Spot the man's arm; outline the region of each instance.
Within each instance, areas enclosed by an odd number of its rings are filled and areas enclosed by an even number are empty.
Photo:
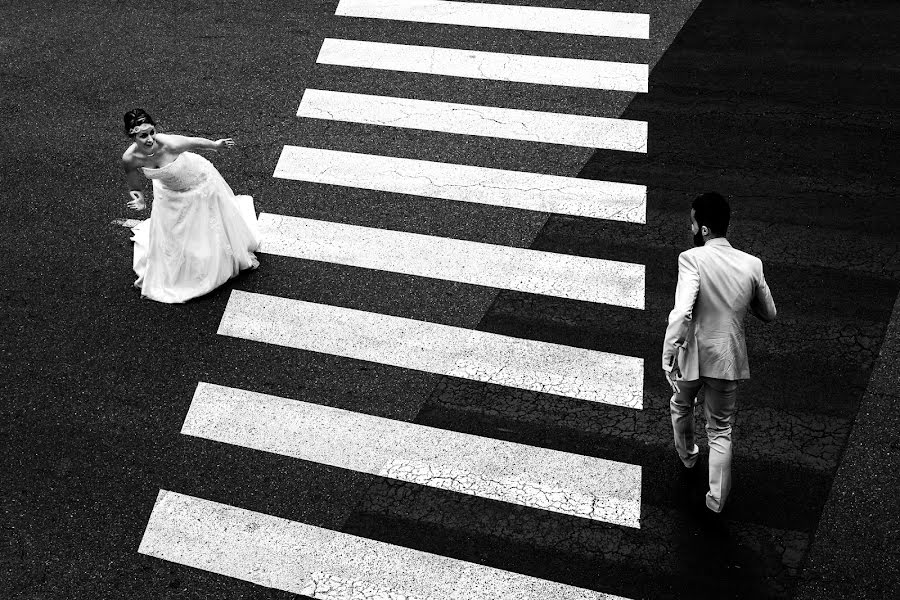
[[[762,268],[762,264],[760,261],[759,270],[759,274],[754,297],[749,306],[751,313],[764,322],[771,322],[775,320],[777,312],[772,296],[764,276]]]
[[[694,305],[699,291],[700,281],[699,270],[693,258],[689,252],[683,252],[679,257],[679,268],[674,307],[670,313],[663,346],[662,359],[662,368],[667,371],[678,365],[673,364],[676,358],[676,348],[684,345],[686,336],[691,324]]]

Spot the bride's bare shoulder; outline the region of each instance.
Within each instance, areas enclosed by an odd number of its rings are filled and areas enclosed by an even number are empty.
[[[163,133],[158,133],[155,137],[157,141],[161,146],[164,149],[180,153],[187,149],[187,137],[179,134]]]

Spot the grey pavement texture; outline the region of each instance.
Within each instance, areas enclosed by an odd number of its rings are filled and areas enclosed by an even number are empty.
[[[900,468],[900,368],[897,360],[900,355],[900,298],[898,298],[867,390],[864,396],[805,565],[796,596],[797,600],[816,600],[827,597],[854,600],[875,600],[900,597]]]

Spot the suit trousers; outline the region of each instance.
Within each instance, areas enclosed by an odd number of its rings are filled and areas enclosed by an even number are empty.
[[[679,392],[673,395],[670,401],[670,408],[676,451],[686,467],[691,468],[696,464],[699,454],[699,449],[695,443],[693,405],[699,391],[705,387],[705,400],[704,404],[707,432],[710,451],[709,464],[709,491],[706,496],[707,507],[717,513],[722,511],[731,487],[732,437],[732,422],[735,409],[738,381],[719,379],[700,376],[698,380],[678,381]]]

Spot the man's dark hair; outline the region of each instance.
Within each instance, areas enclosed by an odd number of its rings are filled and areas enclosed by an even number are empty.
[[[706,226],[713,235],[726,236],[730,218],[730,206],[726,199],[721,195],[715,192],[708,192],[696,197],[693,201],[692,207],[695,212],[694,217],[699,226]]]

